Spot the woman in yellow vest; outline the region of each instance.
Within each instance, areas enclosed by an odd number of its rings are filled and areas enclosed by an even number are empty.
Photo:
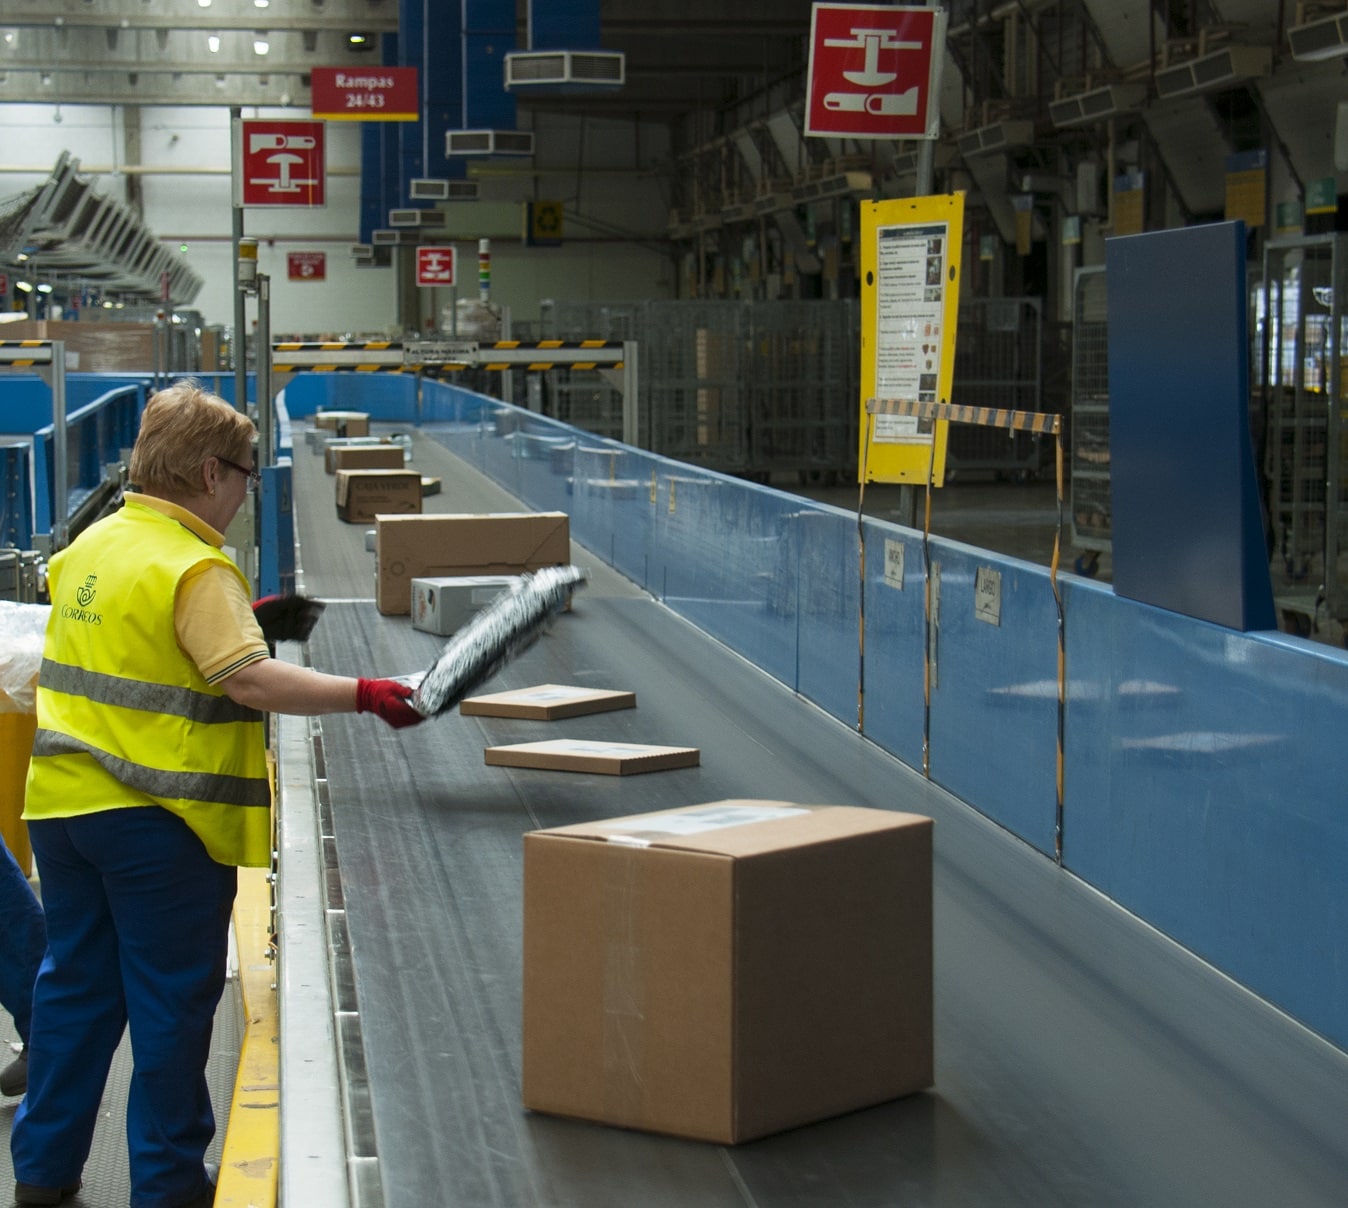
[[[252,610],[246,579],[222,549],[224,533],[258,478],[251,451],[256,429],[246,416],[192,382],[180,382],[148,401],[128,467],[132,487],[118,511],[94,524],[51,560],[48,583],[52,606],[37,689],[37,725],[24,808],[40,877],[49,946],[37,979],[28,1048],[28,1090],[13,1123],[11,1142],[18,1205],[58,1204],[78,1191],[111,1061],[129,1021],[134,1065],[126,1110],[133,1208],[192,1208],[213,1203],[215,1185],[203,1161],[215,1127],[205,1075],[212,1025],[225,980],[228,929],[239,866],[266,866],[270,853],[269,789],[264,758],[263,711],[311,715],[371,710],[396,728],[423,720],[408,702],[411,688],[392,680],[332,676],[273,659]]]

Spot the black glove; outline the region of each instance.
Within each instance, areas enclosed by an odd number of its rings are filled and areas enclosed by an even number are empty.
[[[324,602],[297,594],[283,594],[264,597],[256,601],[252,606],[256,618],[269,645],[284,640],[306,641],[325,607]]]

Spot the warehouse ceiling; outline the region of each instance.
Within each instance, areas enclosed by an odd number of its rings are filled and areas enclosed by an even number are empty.
[[[0,102],[309,107],[308,73],[314,66],[365,67],[381,61],[380,35],[397,33],[400,9],[396,0],[6,0],[0,19]],[[690,111],[720,106],[804,71],[810,17],[810,0],[599,0],[602,49],[624,52],[626,81],[622,89],[519,99],[522,107],[672,120]],[[531,48],[526,0],[519,0],[514,50]]]

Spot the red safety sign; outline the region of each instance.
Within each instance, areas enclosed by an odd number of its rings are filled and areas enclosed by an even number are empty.
[[[4,295],[8,293],[8,278],[6,274],[0,272],[0,295]]]
[[[293,251],[287,253],[287,276],[289,281],[324,281],[326,274],[326,253],[321,251]]]
[[[866,138],[936,138],[939,134],[939,106],[936,89],[946,16],[943,9],[818,3],[812,6],[812,18],[805,134],[815,136]]]
[[[417,285],[423,287],[452,286],[455,282],[455,250],[453,246],[418,246],[416,259]]]
[[[243,119],[236,145],[238,160],[235,171],[237,205],[252,206],[322,207],[325,202],[324,124],[318,121],[257,119]]]
[[[314,117],[335,120],[377,121],[417,121],[420,115],[417,67],[376,67],[371,68],[340,68],[316,67],[311,70],[311,111]]]

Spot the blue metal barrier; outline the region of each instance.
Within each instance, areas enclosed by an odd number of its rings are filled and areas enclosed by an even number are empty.
[[[1054,852],[1057,731],[1057,614],[1048,569],[935,537],[926,545],[940,594],[931,634],[923,616],[928,577],[921,533],[868,519],[860,526],[866,549],[864,694],[860,636],[860,542],[856,515],[650,455],[442,383],[425,384],[421,412],[427,433],[535,508],[569,512],[574,537],[672,608],[848,725],[857,727],[861,697],[864,735],[919,770],[926,754],[935,781],[1046,854]],[[1063,574],[1067,694],[1064,718],[1064,867],[1342,1048],[1348,1049],[1348,822],[1341,734],[1348,726],[1348,652],[1276,633],[1243,633],[1117,596],[1110,586]],[[978,572],[999,575],[1000,614],[994,622],[979,611]],[[924,702],[924,653],[932,653],[931,704]]]
[[[36,533],[49,533],[58,510],[66,518],[74,516],[102,481],[105,464],[118,460],[123,450],[130,449],[134,443],[145,402],[146,387],[143,382],[118,388],[71,412],[67,418],[68,497],[64,502],[54,499],[54,429],[50,423],[34,433],[32,450],[35,494],[34,522]]]

